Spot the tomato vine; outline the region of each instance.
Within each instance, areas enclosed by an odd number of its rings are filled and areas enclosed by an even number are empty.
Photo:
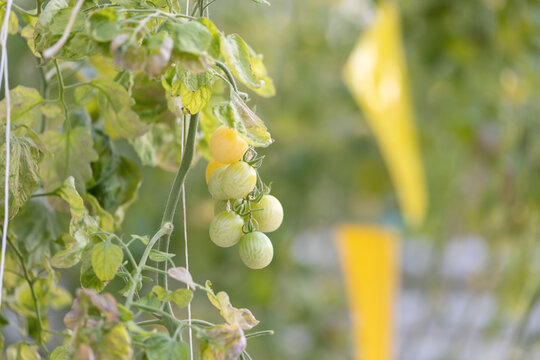
[[[9,223],[9,231],[2,231],[9,245],[6,257],[1,323],[18,331],[22,341],[6,346],[7,359],[132,359],[192,359],[191,331],[197,335],[201,359],[251,359],[246,350],[248,338],[272,333],[268,330],[246,333],[259,323],[249,310],[233,307],[226,292],[214,292],[209,280],[203,285],[196,283],[186,267],[177,266],[169,249],[175,211],[185,191],[184,180],[197,158],[223,155],[227,162],[220,165],[226,177],[224,186],[226,205],[223,211],[239,218],[240,258],[251,268],[265,267],[273,256],[252,239],[265,239],[264,246],[272,248],[269,238],[257,230],[265,218],[272,218],[273,226],[259,229],[270,232],[280,225],[283,214],[279,201],[262,205],[270,190],[255,170],[263,163],[253,148],[269,146],[273,141],[264,123],[248,105],[250,95],[240,91],[237,82],[262,97],[274,96],[275,89],[260,56],[237,34],[225,35],[208,17],[209,8],[215,1],[198,0],[190,11],[188,1],[183,12],[180,4],[169,0],[142,1],[134,0],[38,0],[36,9],[28,10],[0,1],[9,34],[22,36],[39,63],[38,70],[43,81],[41,90],[20,86],[10,89],[0,103],[1,131],[9,141],[2,144],[1,171],[9,181],[2,214]],[[158,231],[153,236],[120,235],[125,211],[135,199],[141,182],[140,166],[154,166],[176,172]],[[223,324],[213,324],[200,319],[178,319],[173,308],[189,307],[196,290],[205,294],[224,319]],[[60,285],[62,270],[76,267],[80,268],[80,287],[74,296]],[[65,329],[52,329],[47,316],[50,308],[59,309],[71,307],[64,319]],[[230,142],[213,147],[218,129],[223,129],[241,145],[231,157]],[[108,283],[122,281],[125,285],[116,298],[107,291]],[[146,247],[138,260],[132,247],[139,242]],[[186,288],[170,288],[169,278],[185,284]],[[118,149],[128,146],[136,153],[137,160]],[[157,331],[153,325],[163,325],[168,332]],[[189,342],[183,340],[183,330],[189,331]],[[49,350],[53,339],[61,346]],[[49,97],[56,87],[58,98]],[[250,179],[241,177],[247,170]],[[146,275],[155,274],[156,282]]]

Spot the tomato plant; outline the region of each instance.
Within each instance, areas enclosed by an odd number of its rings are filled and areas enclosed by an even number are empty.
[[[220,246],[231,246],[244,239],[239,255],[250,268],[266,267],[272,257],[272,245],[266,235],[259,233],[249,204],[259,201],[270,192],[255,170],[263,162],[254,149],[272,144],[272,138],[262,120],[249,107],[249,95],[239,90],[237,81],[254,93],[267,98],[276,92],[260,56],[237,34],[226,35],[208,17],[208,10],[214,1],[199,0],[194,2],[147,1],[37,0],[37,8],[28,10],[9,1],[0,3],[4,22],[3,36],[20,34],[36,58],[44,81],[40,89],[18,86],[9,90],[0,104],[1,132],[7,141],[2,144],[1,172],[6,176],[9,201],[1,200],[8,210],[2,213],[10,228],[2,233],[9,246],[5,256],[2,311],[15,321],[0,317],[0,323],[18,331],[22,341],[6,344],[7,359],[194,359],[193,332],[200,347],[200,357],[208,360],[248,359],[246,333],[259,323],[250,311],[233,307],[226,292],[214,292],[211,283],[197,284],[189,272],[187,252],[185,264],[179,264],[169,249],[174,217],[180,198],[185,202],[184,181],[193,163],[203,155],[211,160],[205,176],[212,196],[220,201],[219,212],[210,226],[210,239]],[[176,173],[158,230],[154,235],[121,234],[125,211],[135,200],[142,180],[140,167],[155,166]],[[219,325],[191,318],[190,304],[196,290],[203,291],[225,320]],[[74,295],[61,286],[61,275],[78,269],[80,287]],[[65,328],[53,328],[47,317],[49,310],[71,307],[64,318]],[[122,280],[124,287],[116,297],[106,291],[109,283]],[[7,53],[3,39],[2,72],[7,78]],[[187,319],[176,317],[173,308],[188,308]],[[138,243],[145,249],[139,259],[133,249]],[[170,279],[185,284],[185,288],[171,288]],[[125,148],[129,146],[138,159],[126,155]],[[152,326],[161,324],[167,331],[158,331]],[[250,335],[270,333],[264,330]],[[52,350],[51,344],[61,344]]]

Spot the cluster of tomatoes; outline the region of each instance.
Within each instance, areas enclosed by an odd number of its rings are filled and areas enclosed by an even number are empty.
[[[209,190],[215,202],[215,216],[210,224],[209,233],[211,240],[220,247],[229,247],[239,243],[239,250],[240,258],[247,267],[254,269],[260,269],[266,267],[271,261],[273,257],[273,247],[269,238],[264,234],[276,230],[281,225],[283,218],[283,208],[278,199],[269,194],[269,188],[261,181],[256,169],[262,163],[262,158],[257,158],[254,150],[250,148],[248,143],[234,130],[224,125],[215,130],[210,140],[210,151],[213,158],[209,163],[206,169],[206,178]]]

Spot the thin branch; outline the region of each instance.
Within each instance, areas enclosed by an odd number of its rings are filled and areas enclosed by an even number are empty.
[[[231,72],[227,66],[223,63],[219,61],[216,61],[216,66],[220,68],[225,74],[232,87],[234,91],[238,93],[238,88],[236,84],[235,80]]]
[[[145,266],[150,253],[155,244],[161,239],[161,237],[172,232],[173,227],[171,223],[169,222],[163,224],[159,231],[155,234],[148,244],[140,260],[133,277],[133,281],[128,291],[126,300],[125,307],[128,308],[133,304],[133,299],[135,291],[141,278],[142,272]]]
[[[75,21],[77,15],[84,1],[85,0],[77,0],[77,1],[72,11],[68,22],[60,39],[54,45],[47,49],[43,51],[42,55],[44,59],[49,59],[53,56],[63,47],[66,42],[68,38]]]
[[[35,281],[35,279],[30,278],[30,274],[25,264],[25,260],[23,255],[13,242],[8,239],[7,240],[10,246],[13,250],[16,256],[19,261],[20,266],[23,271],[23,276],[27,283],[29,287],[36,314],[38,326],[38,337],[37,341],[46,353],[49,354],[47,347],[43,340],[42,334],[44,330],[42,317],[41,310],[39,306],[38,298],[33,285]]]

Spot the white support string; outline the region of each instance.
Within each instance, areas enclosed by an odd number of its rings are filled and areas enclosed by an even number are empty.
[[[0,88],[1,90],[2,77],[4,81],[4,87],[6,106],[6,126],[5,137],[6,148],[5,167],[4,190],[4,216],[1,247],[0,264],[0,307],[2,302],[3,282],[5,263],[5,257],[7,241],[7,237],[9,218],[9,184],[10,162],[10,136],[11,116],[9,87],[8,74],[8,65],[7,40],[9,20],[13,0],[7,0],[5,10],[5,14],[0,35],[1,48],[2,52],[0,64]]]

